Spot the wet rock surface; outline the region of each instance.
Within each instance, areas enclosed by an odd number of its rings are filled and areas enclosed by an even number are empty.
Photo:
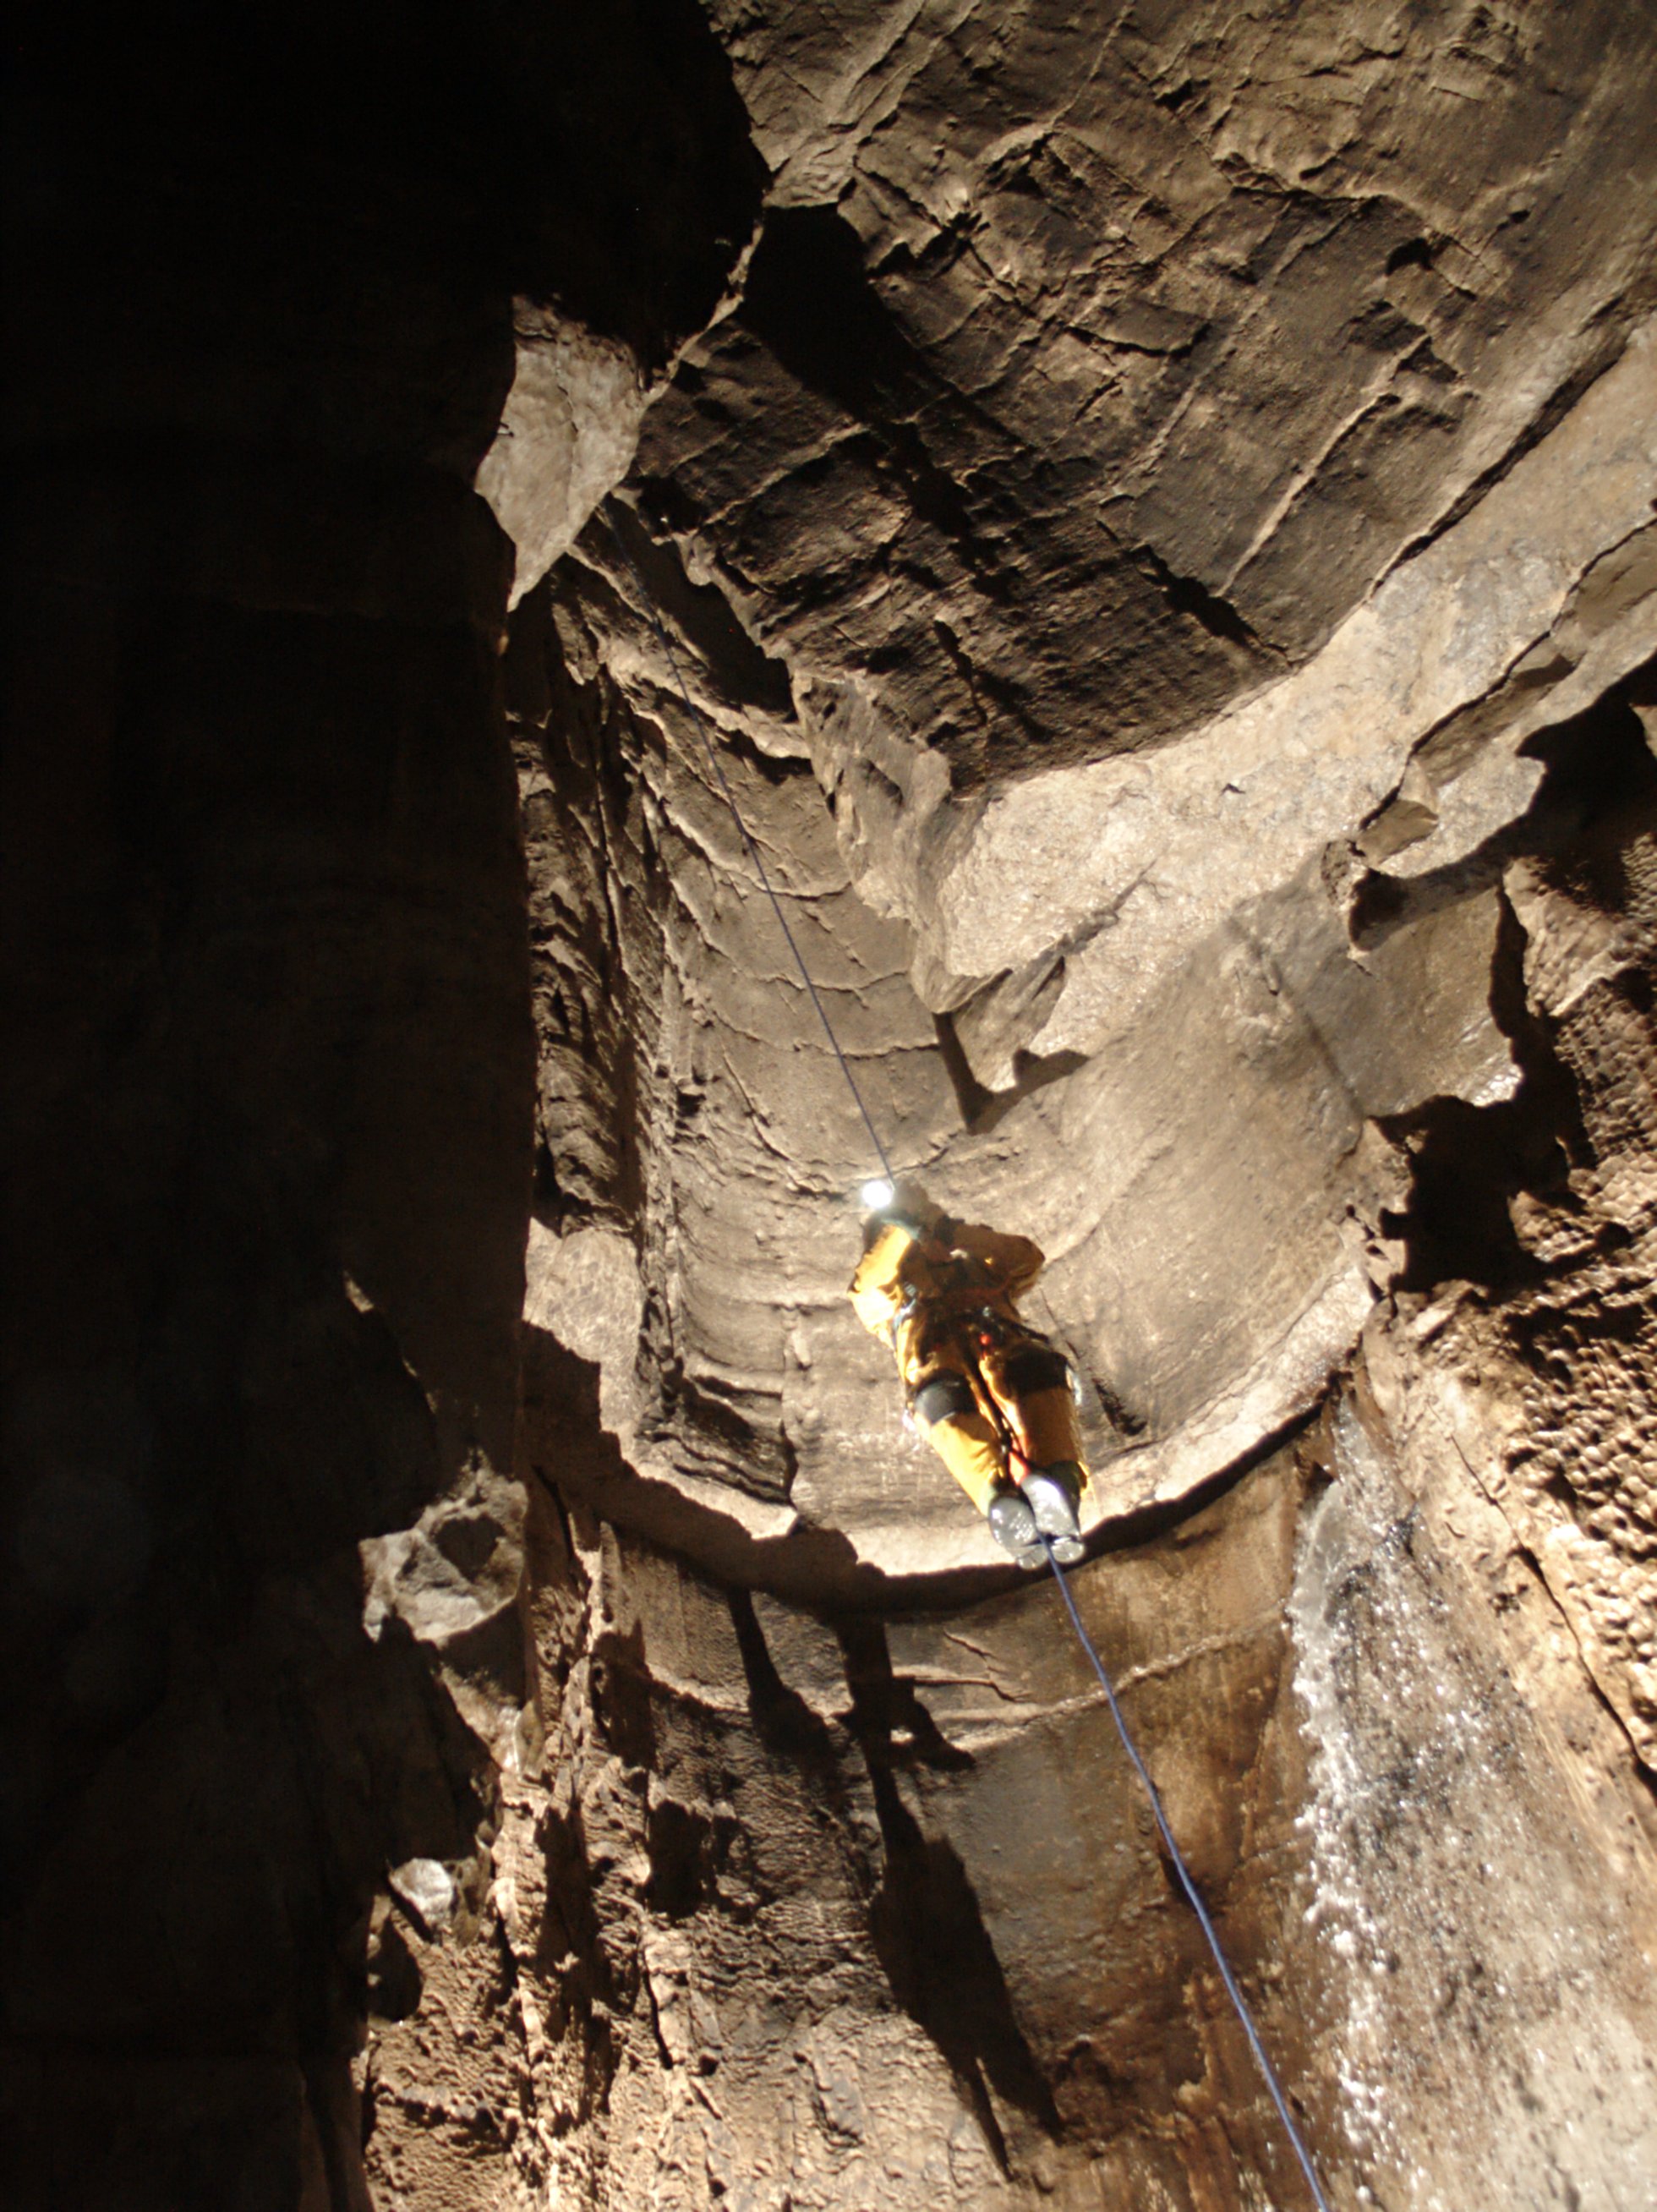
[[[1299,2207],[1307,2191],[1053,1590],[1018,1578],[901,1419],[889,1362],[844,1303],[870,1147],[725,795],[733,793],[886,1147],[959,1213],[1035,1235],[1050,1262],[1031,1309],[1079,1372],[1096,1491],[1076,1595],[1339,2207],[1657,2205],[1657,1654],[1653,1653],[1657,626],[1653,25],[1628,5],[1021,8],[651,4],[482,13],[462,27],[283,15],[121,58],[63,18],[21,52],[11,750],[9,1213],[0,2113],[6,2201],[36,2208],[702,2208]]]

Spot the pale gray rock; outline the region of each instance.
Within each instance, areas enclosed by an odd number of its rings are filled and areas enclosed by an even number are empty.
[[[514,570],[508,605],[515,605],[568,548],[600,501],[620,482],[630,465],[646,401],[636,360],[628,347],[523,301],[514,316],[515,370],[499,426],[475,477],[475,485],[515,546]]]
[[[391,1869],[387,1880],[393,1894],[415,1917],[428,1936],[438,1934],[452,1923],[457,1905],[457,1889],[450,1870],[437,1860],[417,1857]]]

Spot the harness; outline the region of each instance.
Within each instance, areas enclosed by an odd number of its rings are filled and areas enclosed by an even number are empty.
[[[938,1262],[926,1262],[932,1281],[926,1291],[913,1284],[888,1327],[895,1357],[897,1353],[900,1331],[920,1307],[927,1311],[935,1326],[924,1331],[915,1355],[923,1362],[940,1342],[953,1342],[965,1351],[987,1350],[1016,1336],[1035,1334],[1016,1320],[996,1311],[993,1304],[1000,1287],[982,1261],[968,1256],[950,1255]]]
[[[1029,1464],[1017,1432],[1011,1401],[1041,1388],[1074,1386],[1069,1364],[1041,1334],[985,1297],[982,1280],[926,1297],[913,1288],[894,1316],[889,1329],[894,1355],[898,1356],[899,1330],[921,1304],[935,1308],[937,1326],[923,1334],[913,1352],[921,1372],[906,1386],[907,1408],[912,1419],[925,1394],[940,1389],[952,1371],[958,1373],[977,1408],[995,1431],[1006,1460]],[[936,1354],[946,1347],[956,1353],[960,1369],[935,1367]],[[986,1358],[998,1354],[1002,1389],[997,1389],[986,1369]]]

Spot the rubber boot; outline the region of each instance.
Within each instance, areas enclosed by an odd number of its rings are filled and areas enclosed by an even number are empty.
[[[1061,1565],[1074,1565],[1085,1555],[1080,1537],[1077,1510],[1083,1481],[1082,1470],[1074,1462],[1059,1462],[1033,1471],[1023,1484],[1023,1495],[1031,1510],[1037,1533],[1052,1542],[1053,1556]]]
[[[986,1517],[991,1532],[997,1540],[1027,1572],[1035,1571],[1046,1564],[1046,1551],[1039,1538],[1035,1516],[1029,1504],[1018,1490],[1010,1487],[997,1492],[987,1510]]]

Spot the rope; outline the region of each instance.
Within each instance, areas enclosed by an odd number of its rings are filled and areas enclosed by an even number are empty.
[[[752,865],[773,909],[805,988],[888,1181],[894,1181],[894,1170],[850,1066],[837,1037],[756,845],[747,827],[707,726],[690,695],[671,641],[633,555],[614,520],[606,513],[606,525],[633,577],[646,615],[665,653],[683,702],[700,737],[710,766]]]
[[[1117,1732],[1142,1784],[1157,1827],[1185,1894],[1194,1911],[1232,2003],[1320,2212],[1329,2212],[1329,2205],[1308,2152],[1262,2042],[1250,2011],[1225,1955],[1217,1929],[1171,1831],[1155,1784],[1129,1730],[1111,1681],[1083,1622],[1065,1573],[1054,1553],[1051,1539],[1044,1535],[1041,1540],[1075,1632],[1103,1689]]]
[[[1185,1893],[1197,1916],[1224,1984],[1320,2212],[1331,2212],[1309,2155],[1209,1914],[1170,1829],[1152,1778],[1130,1734],[1108,1674],[1085,1629],[1049,1538],[1041,1539],[1074,1630],[1104,1691],[1119,1736],[1144,1790],[1154,1819]],[[605,514],[609,530],[633,578],[645,615],[664,651],[684,708],[700,738],[714,778],[733,819],[747,855],[767,896],[816,1015],[885,1175],[893,1179],[891,1164],[756,843],[748,829],[708,729],[690,694],[671,642],[634,556],[613,518]],[[1004,1421],[1004,1438],[1011,1454],[1025,1458]]]

